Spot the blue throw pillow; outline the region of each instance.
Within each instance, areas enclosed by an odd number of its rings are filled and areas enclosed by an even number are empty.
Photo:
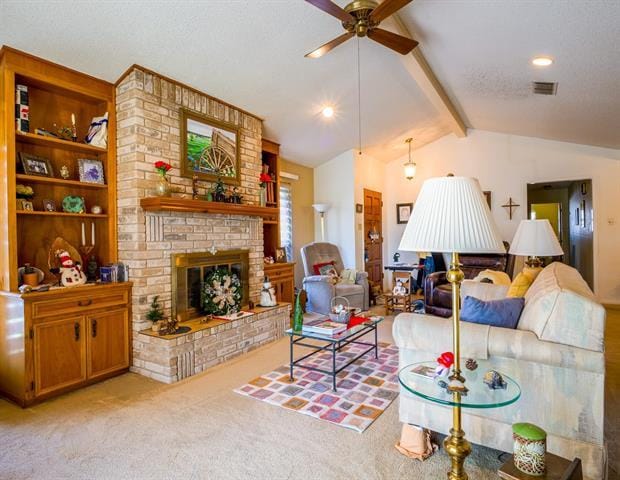
[[[516,328],[522,311],[524,307],[524,298],[507,298],[499,300],[487,301],[483,301],[474,297],[466,296],[461,311],[461,320],[463,321],[500,327],[514,329]]]

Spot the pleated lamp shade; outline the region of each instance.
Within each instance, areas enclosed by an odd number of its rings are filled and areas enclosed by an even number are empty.
[[[439,177],[426,180],[422,187],[401,240],[399,249],[404,251],[448,253],[505,253],[505,248],[477,179],[464,177]]]
[[[543,257],[563,255],[563,250],[551,225],[547,219],[539,219],[537,220],[522,220],[519,225],[510,248],[510,253],[514,255],[525,256],[534,256]]]

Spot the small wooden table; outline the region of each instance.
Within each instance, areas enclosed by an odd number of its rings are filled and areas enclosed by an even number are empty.
[[[386,315],[390,315],[393,311],[397,309],[401,310],[405,312],[411,312],[412,310],[413,294],[409,293],[409,294],[400,295],[390,294],[384,294],[385,300],[385,307]]]
[[[562,480],[566,478],[571,479],[581,479],[581,470],[574,473],[578,476],[572,476],[566,477],[567,471],[573,462],[548,452],[546,454],[546,467],[547,471],[545,475],[541,476],[534,476],[526,474],[517,469],[514,463],[512,454],[510,457],[498,471],[500,478],[507,480]]]

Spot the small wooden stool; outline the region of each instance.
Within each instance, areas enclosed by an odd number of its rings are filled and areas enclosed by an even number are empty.
[[[400,310],[406,312],[412,312],[412,304],[413,294],[398,295],[390,294],[384,294],[385,300],[385,307],[386,315],[389,315],[395,311],[393,310]]]
[[[581,464],[581,460],[577,458],[571,462],[571,461],[547,452],[546,455],[546,474],[542,476],[532,476],[524,473],[517,469],[514,464],[512,454],[510,457],[498,471],[500,478],[507,480],[583,480]]]

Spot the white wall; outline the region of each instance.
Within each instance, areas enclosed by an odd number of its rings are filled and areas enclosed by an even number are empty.
[[[583,179],[592,178],[595,226],[594,265],[594,289],[600,301],[607,303],[620,303],[620,253],[618,249],[620,242],[620,150],[607,149],[476,130],[470,130],[466,138],[459,139],[452,135],[444,137],[415,151],[412,157],[417,164],[417,176],[411,181],[404,179],[402,166],[407,157],[400,158],[386,164],[385,177],[390,187],[385,189],[384,202],[387,209],[386,250],[390,258],[397,249],[405,226],[396,224],[395,203],[414,202],[424,179],[449,174],[477,177],[483,190],[492,190],[492,212],[504,240],[511,242],[520,220],[527,217],[527,183]],[[510,197],[521,206],[514,211],[513,220],[509,219],[507,209],[501,207]],[[405,261],[416,257],[401,251],[401,260]]]
[[[354,174],[355,168],[354,152],[350,150],[315,168],[314,173],[314,203],[330,203],[330,209],[325,215],[325,240],[339,246],[345,267],[351,267],[356,266],[355,212]],[[321,241],[321,235],[319,215],[315,214],[315,241]]]

